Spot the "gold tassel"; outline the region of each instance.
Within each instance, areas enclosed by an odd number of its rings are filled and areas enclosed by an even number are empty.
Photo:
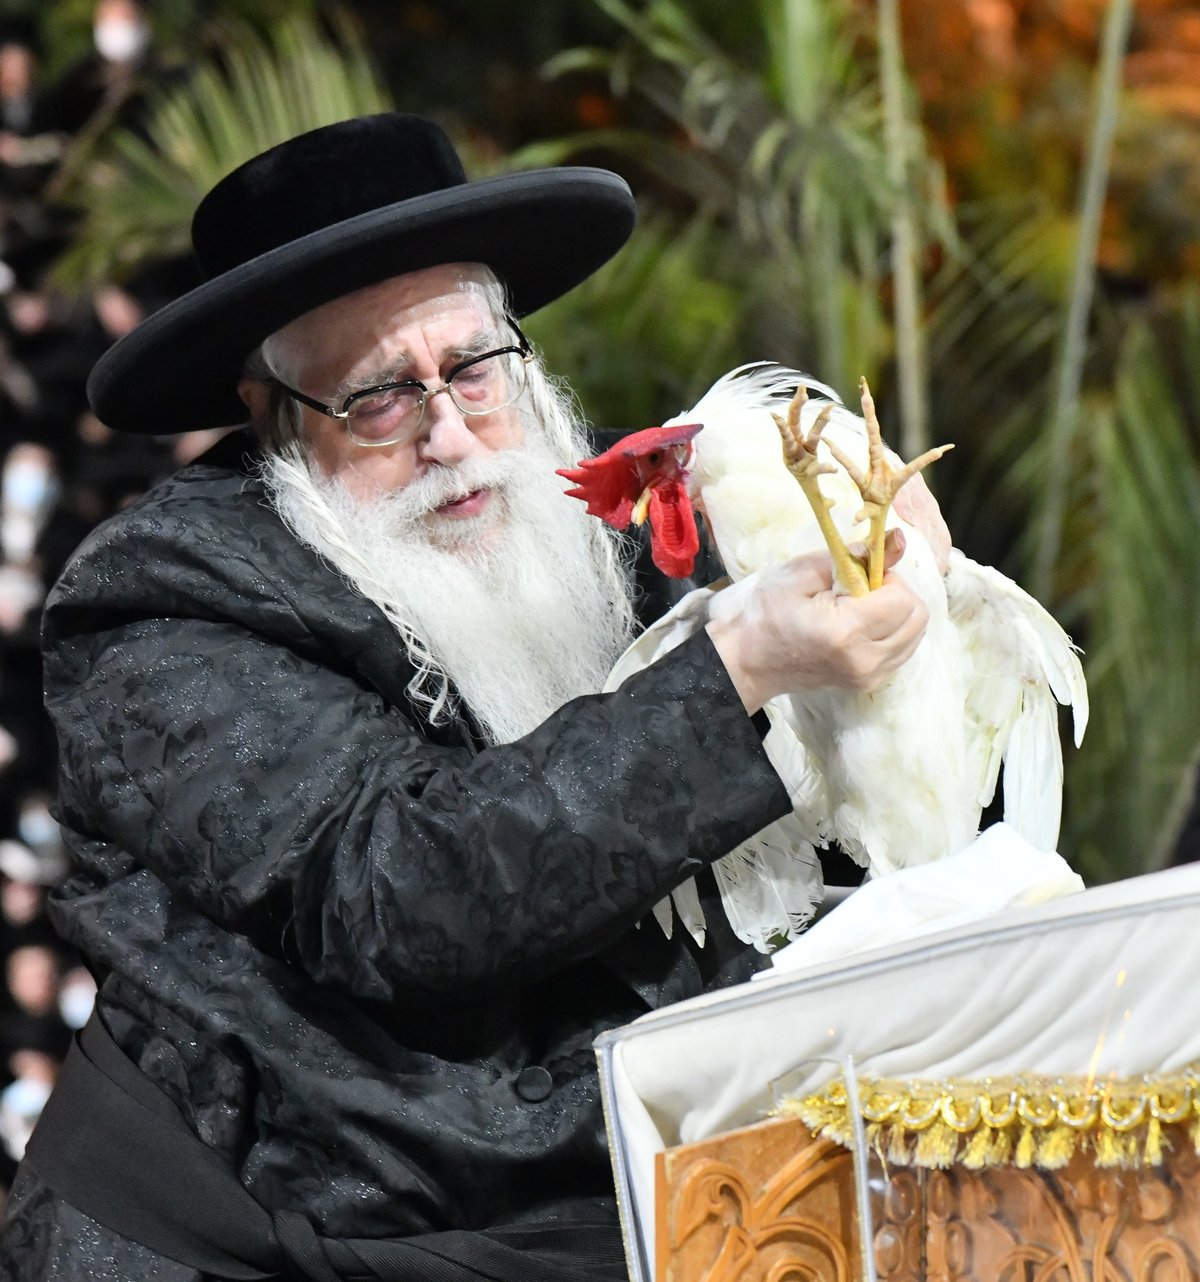
[[[1101,1127],[1093,1134],[1092,1142],[1096,1165],[1105,1168],[1110,1168],[1120,1164],[1120,1156],[1116,1133],[1106,1127]]]
[[[1164,1155],[1164,1138],[1161,1124],[1158,1118],[1151,1115],[1146,1130],[1146,1135],[1144,1149],[1144,1161],[1151,1166],[1161,1166]],[[1169,1140],[1165,1146],[1169,1147]]]
[[[994,1132],[985,1124],[981,1122],[969,1139],[959,1159],[961,1164],[968,1169],[977,1170],[995,1165],[993,1154],[995,1146],[993,1139]]]
[[[839,1107],[837,1103],[825,1096],[815,1096],[803,1101],[803,1110],[798,1110],[802,1121],[815,1136],[828,1138],[844,1146],[849,1146],[853,1131],[852,1123],[845,1108]]]
[[[1132,1133],[1120,1133],[1107,1128],[1101,1128],[1096,1134],[1095,1139],[1096,1165],[1103,1167],[1116,1167],[1129,1168],[1138,1166],[1138,1138]]]
[[[1077,1140],[1077,1133],[1062,1123],[1058,1123],[1045,1128],[1039,1137],[1036,1156],[1036,1165],[1040,1168],[1053,1170],[1060,1169],[1068,1164],[1075,1152]]]
[[[1013,1145],[1011,1128],[1006,1127],[995,1131],[991,1149],[990,1164],[996,1166],[1007,1165],[1011,1159]]]
[[[1126,1169],[1139,1167],[1140,1162],[1140,1146],[1137,1133],[1131,1131],[1121,1135],[1121,1166]]]
[[[1033,1128],[1027,1123],[1022,1123],[1020,1134],[1016,1147],[1014,1162],[1018,1168],[1027,1169],[1033,1165],[1036,1152],[1036,1144]]]
[[[942,1121],[936,1120],[918,1134],[914,1156],[915,1163],[923,1167],[937,1169],[946,1169],[954,1164],[958,1146],[958,1134]]]
[[[906,1133],[902,1126],[893,1124],[887,1128],[888,1136],[887,1158],[889,1162],[898,1165],[907,1166],[910,1162]]]
[[[837,1120],[838,1113],[825,1096],[810,1096],[804,1099],[786,1101],[781,1105],[780,1112],[797,1115],[814,1135],[820,1135],[826,1128]]]

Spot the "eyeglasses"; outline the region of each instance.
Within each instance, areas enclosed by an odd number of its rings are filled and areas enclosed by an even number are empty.
[[[343,422],[352,441],[363,447],[380,447],[413,440],[423,421],[429,400],[446,391],[454,405],[465,417],[489,414],[513,404],[526,389],[528,366],[534,358],[531,345],[515,324],[511,324],[520,340],[518,344],[494,349],[460,362],[449,371],[442,387],[430,388],[419,380],[411,379],[366,388],[347,395],[339,408],[318,401],[276,379],[269,380],[295,400],[327,416]]]

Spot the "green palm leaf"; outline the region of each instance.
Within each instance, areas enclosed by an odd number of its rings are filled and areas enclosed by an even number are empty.
[[[615,92],[633,91],[657,110],[663,128],[586,134],[518,154],[516,164],[566,157],[574,148],[606,146],[620,151],[689,203],[702,223],[723,228],[741,247],[743,312],[761,314],[796,341],[785,355],[794,361],[799,351],[824,378],[852,389],[860,372],[875,373],[891,345],[879,306],[862,302],[876,293],[891,231],[894,184],[887,174],[883,105],[873,61],[860,55],[864,36],[852,7],[839,0],[756,0],[753,9],[761,44],[757,63],[740,60],[703,29],[690,10],[670,0],[635,6],[626,0],[595,0],[629,36],[616,50],[576,50],[555,60],[550,71],[606,71]],[[923,212],[922,235],[935,223],[948,238],[951,226],[938,199],[922,199],[913,206]],[[936,190],[938,177],[917,146],[910,177],[927,193]]]
[[[1118,362],[1115,396],[1100,408],[1085,406],[1092,477],[1090,558],[1093,576],[1086,593],[1092,625],[1087,667],[1096,715],[1083,751],[1070,764],[1070,785],[1075,804],[1076,854],[1084,873],[1107,878],[1130,867],[1156,868],[1168,861],[1191,800],[1196,763],[1200,758],[1200,666],[1197,662],[1200,607],[1200,453],[1189,425],[1200,421],[1200,293],[1192,290],[1182,309],[1178,348],[1140,323],[1128,332]]]

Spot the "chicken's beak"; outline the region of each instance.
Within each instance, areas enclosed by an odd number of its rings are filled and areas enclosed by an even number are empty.
[[[632,510],[631,520],[634,525],[641,527],[646,521],[652,493],[652,485],[647,485],[642,491]]]

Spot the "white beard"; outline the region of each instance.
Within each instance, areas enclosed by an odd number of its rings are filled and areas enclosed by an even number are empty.
[[[398,631],[418,672],[408,690],[435,723],[449,716],[451,682],[492,743],[508,742],[529,732],[570,699],[597,691],[632,635],[631,578],[614,556],[604,527],[566,496],[554,469],[565,464],[536,439],[505,453],[467,461],[457,468],[432,467],[398,491],[357,498],[339,480],[326,477],[295,449],[266,459],[263,474],[274,505],[291,531],[344,575],[355,588],[381,608]],[[432,513],[438,505],[486,486],[493,493],[485,511],[475,518],[449,518]]]

